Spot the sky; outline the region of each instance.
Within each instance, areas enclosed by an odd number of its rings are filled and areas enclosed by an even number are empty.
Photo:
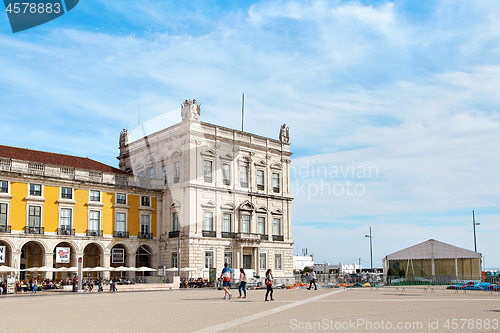
[[[84,0],[70,12],[48,23],[13,35],[6,15],[0,15],[0,80],[1,144],[88,157],[117,167],[119,131],[137,128],[139,106],[141,123],[168,114],[165,124],[180,121],[180,105],[186,98],[201,101],[201,121],[238,129],[241,125],[241,94],[245,93],[245,131],[277,139],[282,122],[289,126],[292,157],[293,231],[295,255],[306,247],[317,263],[358,263],[370,267],[369,228],[373,237],[373,266],[380,267],[383,256],[432,238],[474,251],[472,209],[477,221],[477,250],[483,254],[485,268],[500,268],[497,243],[500,235],[500,154],[500,93],[500,1],[420,1],[412,0],[390,1],[120,1]]]

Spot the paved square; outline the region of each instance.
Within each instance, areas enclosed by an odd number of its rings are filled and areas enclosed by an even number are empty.
[[[309,331],[366,332],[381,331],[416,332],[500,332],[499,322],[500,314],[500,295],[496,293],[473,291],[438,290],[425,292],[421,289],[407,289],[403,292],[390,288],[382,288],[378,291],[367,289],[321,289],[317,291],[299,290],[274,290],[276,302],[264,302],[265,290],[248,291],[248,299],[233,298],[230,302],[222,300],[223,292],[210,289],[199,289],[149,292],[85,293],[41,293],[37,295],[5,296],[0,297],[2,313],[2,332],[192,332],[198,331],[209,332],[223,331],[270,332]],[[233,290],[233,296],[237,297],[237,290]]]

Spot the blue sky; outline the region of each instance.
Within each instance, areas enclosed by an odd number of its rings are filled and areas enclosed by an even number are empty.
[[[245,131],[276,138],[283,121],[290,127],[294,169],[304,171],[291,179],[294,186],[293,224],[296,249],[308,248],[318,262],[343,263],[361,262],[369,267],[369,242],[364,236],[372,226],[375,267],[380,265],[382,256],[431,238],[473,250],[472,209],[476,210],[478,250],[484,254],[486,267],[500,267],[497,246],[500,230],[499,120],[500,44],[500,2],[491,1],[114,1],[84,0],[69,13],[47,24],[12,35],[6,14],[0,16],[0,100],[2,119],[1,144],[86,156],[115,166],[120,129],[137,127],[137,108],[141,107],[141,119],[146,121],[178,108],[185,98],[195,98],[202,103],[202,121],[239,129],[240,123],[241,93],[245,92]],[[378,174],[362,177],[348,173],[334,178],[331,169],[356,170],[376,168]],[[311,176],[322,167],[330,171],[326,177]],[[358,194],[348,195],[347,188],[357,186]]]

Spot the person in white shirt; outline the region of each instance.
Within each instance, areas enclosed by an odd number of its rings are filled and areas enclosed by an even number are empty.
[[[248,281],[247,275],[246,274],[243,268],[240,268],[240,273],[239,292],[239,297],[237,298],[241,298],[242,296],[242,289],[244,292],[244,297],[242,298],[246,298],[246,285]]]
[[[311,271],[310,276],[309,274],[310,278],[310,286],[306,289],[310,290],[312,286],[313,283],[315,287],[315,290],[317,290],[316,279],[316,275],[314,271]]]

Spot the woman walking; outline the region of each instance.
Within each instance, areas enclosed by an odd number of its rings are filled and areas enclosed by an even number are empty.
[[[266,272],[266,277],[265,282],[267,289],[265,300],[267,303],[269,292],[270,294],[270,300],[273,301],[274,301],[273,296],[273,287],[272,289],[273,279],[272,270],[270,269],[269,268]]]
[[[248,281],[247,275],[246,274],[243,268],[240,268],[240,273],[239,292],[239,297],[237,298],[241,298],[242,296],[242,289],[244,292],[244,297],[242,298],[246,298],[246,285]]]

